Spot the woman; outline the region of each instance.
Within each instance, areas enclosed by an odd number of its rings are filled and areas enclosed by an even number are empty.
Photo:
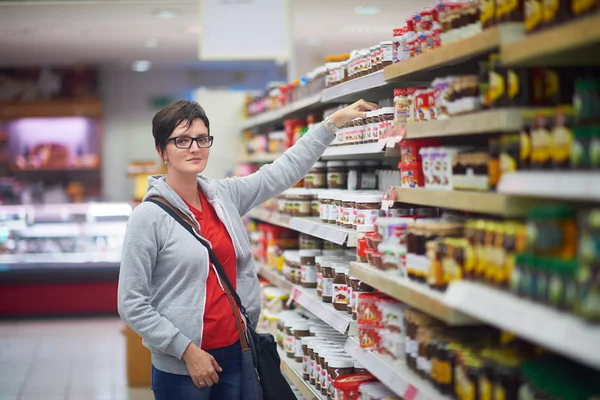
[[[135,208],[129,219],[125,238],[119,279],[118,304],[120,315],[129,326],[143,337],[143,342],[152,352],[152,386],[156,400],[171,399],[178,400],[239,399],[243,386],[241,376],[241,348],[233,311],[205,249],[192,235],[155,204],[144,202]],[[153,119],[153,134],[157,151],[167,166],[167,175],[150,177],[145,200],[158,195],[165,199],[196,223],[196,228],[211,244],[230,281],[234,284],[250,317],[250,324],[257,326],[260,310],[259,285],[247,235],[240,217],[259,204],[291,187],[305,175],[334,138],[337,127],[374,109],[376,105],[361,100],[340,110],[311,130],[281,157],[248,177],[213,180],[200,176],[207,164],[213,139],[206,113],[196,102],[178,101],[158,112]]]

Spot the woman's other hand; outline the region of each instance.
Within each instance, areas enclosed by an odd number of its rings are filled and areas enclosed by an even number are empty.
[[[222,369],[216,361],[213,356],[197,347],[194,343],[190,343],[184,353],[182,357],[188,369],[189,374],[193,381],[194,385],[200,388],[210,387],[219,382],[219,378],[216,372],[222,372]]]
[[[371,111],[379,109],[379,107],[377,104],[371,103],[362,99],[342,109],[337,111],[330,116],[331,121],[338,127],[340,127],[345,123],[357,118],[364,118],[367,111]]]

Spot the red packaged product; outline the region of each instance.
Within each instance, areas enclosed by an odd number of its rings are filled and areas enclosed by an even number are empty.
[[[420,149],[423,147],[436,147],[441,145],[441,141],[434,139],[408,139],[400,142],[401,156],[401,163],[411,163],[415,162],[420,163],[422,162],[422,158],[420,154]]]
[[[360,385],[364,383],[375,382],[378,380],[372,375],[370,374],[353,374],[340,377],[336,379],[332,382],[332,386],[337,390],[337,400],[360,400],[361,395],[359,391]]]
[[[416,99],[417,115],[418,121],[429,121],[435,119],[435,92],[433,88],[428,88],[419,91],[416,95]]]
[[[400,162],[397,167],[400,169],[401,181],[401,188],[407,188],[424,187],[424,177],[421,163],[414,162],[412,163],[404,163]]]
[[[378,299],[385,295],[378,293],[368,292],[370,293],[360,293],[357,297],[357,324],[364,326],[379,326],[382,319],[377,303]]]
[[[380,327],[367,325],[358,325],[358,338],[360,346],[363,349],[379,352],[380,343],[381,339],[379,332]]]

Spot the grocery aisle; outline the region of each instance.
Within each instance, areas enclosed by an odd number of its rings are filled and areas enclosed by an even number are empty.
[[[31,321],[13,321],[0,323],[0,400],[144,400],[153,398],[151,389],[131,389],[127,388],[125,361],[125,346],[124,337],[121,332],[124,323],[118,318]]]

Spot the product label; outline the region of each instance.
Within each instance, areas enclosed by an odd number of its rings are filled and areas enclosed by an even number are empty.
[[[377,209],[357,209],[356,225],[366,225],[375,224],[376,219],[380,216],[381,210]]]
[[[310,173],[310,172],[305,176],[304,180],[306,185],[307,184],[311,186],[311,187],[320,188],[326,187],[327,182],[326,181],[326,174],[324,173]]]
[[[337,206],[334,204],[329,204],[328,206],[327,204],[328,214],[328,218],[326,218],[330,221],[336,221],[337,219]]]
[[[323,220],[327,220],[328,218],[328,206],[330,205],[324,204],[319,204],[319,218]]]
[[[305,375],[309,375],[310,377],[310,360],[308,355],[303,355],[302,364],[303,370],[303,374]]]
[[[312,359],[310,359],[309,362],[309,378],[310,380],[314,380],[315,378],[315,361]]]
[[[571,3],[571,10],[573,15],[576,16],[584,13],[592,9],[596,3],[596,0],[572,0]]]
[[[384,46],[382,50],[382,61],[385,62],[393,62],[393,47],[395,46]]]
[[[550,150],[552,146],[552,137],[550,132],[544,128],[532,130],[531,135],[532,153],[531,151],[531,161],[534,163],[544,163],[549,161],[550,157]]]
[[[318,270],[316,274],[317,291],[320,292],[322,291],[322,283],[323,281],[322,272],[318,272]]]
[[[343,207],[342,211],[343,215],[342,218],[342,222],[343,224],[347,224],[351,223],[350,218],[351,220],[351,216],[353,213],[353,208],[351,207]]]
[[[296,348],[295,357],[303,357],[303,353],[301,340],[299,339],[297,340],[296,341]]]
[[[284,343],[284,350],[288,353],[290,353],[295,352],[294,343],[295,338],[291,335],[286,335]]]
[[[333,288],[333,303],[342,304],[349,304],[349,296],[348,289],[346,284],[340,284],[334,283],[332,284]]]
[[[337,213],[336,214],[336,221],[338,224],[343,222],[343,207],[341,206],[336,206]]]
[[[494,18],[495,14],[495,1],[493,0],[483,0],[481,6],[481,14],[480,19],[483,25],[487,24],[490,21]]]
[[[363,190],[372,190],[377,189],[377,180],[378,182],[377,175],[374,173],[362,173],[360,176],[360,189]]]
[[[490,86],[488,92],[490,99],[490,103],[492,104],[497,101],[504,96],[505,92],[505,81],[504,76],[496,72],[493,71],[489,73]]]
[[[322,278],[322,296],[325,297],[333,297],[333,278]]]
[[[536,29],[540,24],[542,20],[543,12],[542,4],[540,0],[525,0],[525,20],[524,22],[526,31],[530,31]]]
[[[304,283],[316,283],[317,281],[316,268],[313,264],[313,266],[309,265],[301,265],[301,282]]]

